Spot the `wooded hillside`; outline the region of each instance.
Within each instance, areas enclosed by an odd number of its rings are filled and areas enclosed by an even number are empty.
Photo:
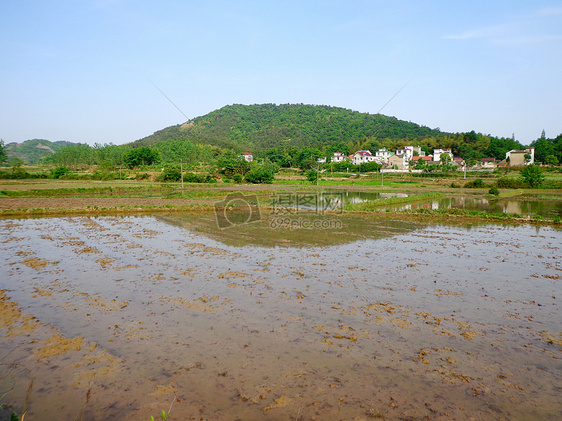
[[[437,135],[441,133],[438,129],[433,129],[379,114],[362,113],[342,108],[319,105],[289,104],[277,105],[273,104],[243,105],[237,104],[223,107],[204,116],[198,117],[184,124],[168,127],[134,143],[147,146],[163,141],[181,138],[227,148],[241,147],[255,151],[279,147],[287,144],[298,147],[313,146],[320,146],[331,143],[357,141],[367,138],[392,139],[419,139],[429,135]]]

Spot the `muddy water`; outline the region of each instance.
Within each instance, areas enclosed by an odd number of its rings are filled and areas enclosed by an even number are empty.
[[[147,419],[171,408],[170,419],[248,420],[405,419],[560,419],[562,370],[560,258],[561,232],[547,227],[494,225],[446,226],[378,219],[340,218],[324,230],[272,223],[272,219],[219,231],[212,215],[161,217],[52,218],[0,221],[0,386],[6,402],[20,413],[27,408],[26,420],[76,419]]]

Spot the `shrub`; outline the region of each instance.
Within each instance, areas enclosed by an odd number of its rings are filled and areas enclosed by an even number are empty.
[[[486,187],[486,185],[483,181],[483,180],[478,178],[478,179],[473,180],[466,183],[465,183],[464,187],[467,188],[482,188]]]
[[[243,180],[243,176],[240,174],[233,174],[231,178],[232,178],[232,182],[233,181],[236,183],[241,183]]]
[[[141,173],[136,175],[135,178],[137,180],[144,180],[149,179],[150,175],[149,174],[145,172],[146,173]]]
[[[314,169],[311,169],[306,172],[306,176],[307,180],[311,182],[311,183],[315,183],[320,179],[320,175],[318,171]]]
[[[489,189],[488,193],[493,195],[497,196],[501,193],[500,192],[497,186],[493,186]]]
[[[520,179],[516,179],[512,178],[503,177],[499,179],[498,179],[496,183],[497,187],[500,188],[510,188],[515,189],[520,188],[524,188],[525,186],[524,182]]]
[[[210,174],[205,174],[195,173],[187,172],[189,173],[184,173],[183,177],[183,181],[189,183],[211,183],[216,182],[216,179]],[[181,180],[181,175],[182,174],[178,174],[178,180]],[[179,169],[178,172],[179,173]]]
[[[257,184],[262,183],[271,183],[274,179],[275,172],[273,168],[269,168],[265,166],[257,167],[251,169],[245,176],[246,180],[251,183]]]
[[[158,175],[157,180],[158,181],[162,182],[169,181],[179,181],[181,178],[181,173],[179,169],[175,168],[166,168],[162,173]]]
[[[544,181],[545,177],[543,174],[542,170],[538,165],[530,164],[521,169],[520,174],[521,178],[530,186],[533,188],[542,186],[541,185]]]
[[[545,163],[551,165],[559,165],[559,161],[556,155],[549,155],[545,157]]]
[[[65,176],[70,173],[70,169],[64,166],[60,166],[50,171],[50,178],[54,179],[58,179]]]

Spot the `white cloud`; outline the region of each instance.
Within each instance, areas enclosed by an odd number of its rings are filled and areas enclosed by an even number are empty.
[[[561,15],[562,13],[562,7],[560,8],[547,8],[539,9],[536,13],[536,15],[540,17],[545,16],[550,16]]]
[[[511,25],[507,24],[503,24],[505,25],[500,25],[489,27],[473,29],[459,34],[446,35],[443,39],[462,40],[473,39],[490,38],[494,38],[506,35],[509,31]]]

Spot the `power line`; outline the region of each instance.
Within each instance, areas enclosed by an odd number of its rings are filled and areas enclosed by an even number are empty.
[[[171,103],[186,119],[188,121],[190,120],[188,116],[168,97],[156,84],[149,79],[148,79],[151,84]]]
[[[411,80],[410,80],[401,88],[381,107],[377,113],[377,114],[381,112],[399,93],[409,84]]]

